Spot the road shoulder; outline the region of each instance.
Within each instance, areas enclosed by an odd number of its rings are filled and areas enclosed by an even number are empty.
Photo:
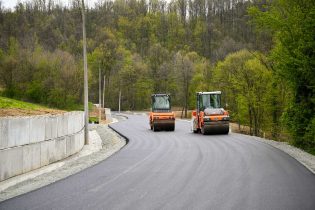
[[[254,139],[261,142],[268,144],[286,153],[295,159],[303,165],[308,169],[314,174],[315,174],[315,156],[308,153],[300,149],[293,146],[286,142],[280,142],[272,140],[260,138],[261,137],[255,137],[253,136]]]

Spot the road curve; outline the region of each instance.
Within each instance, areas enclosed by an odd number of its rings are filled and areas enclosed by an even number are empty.
[[[129,119],[112,125],[114,129],[129,138],[129,142],[122,150],[106,160],[77,174],[37,190],[0,203],[0,209],[140,209],[251,209],[315,209],[315,176],[302,165],[285,153],[269,145],[259,142],[248,136],[237,134],[205,136],[191,133],[188,122],[176,121],[176,127],[175,132],[152,132],[149,128],[147,116],[130,115]]]

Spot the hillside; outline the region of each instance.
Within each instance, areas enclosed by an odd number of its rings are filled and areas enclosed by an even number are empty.
[[[62,113],[65,111],[54,109],[48,108],[40,105],[29,103],[0,96],[0,117],[11,116],[22,116],[33,115],[54,114]]]

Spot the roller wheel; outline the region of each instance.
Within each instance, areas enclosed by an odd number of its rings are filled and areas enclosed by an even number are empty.
[[[229,132],[229,128],[227,128],[224,132],[224,134],[228,134]]]
[[[199,129],[198,130],[197,125],[198,127],[196,119],[192,119],[192,125],[191,123],[193,133],[198,133]]]
[[[201,128],[201,133],[204,135],[206,135],[206,133],[203,125]]]

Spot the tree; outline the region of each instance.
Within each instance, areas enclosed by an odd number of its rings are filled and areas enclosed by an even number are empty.
[[[226,98],[226,102],[229,104],[229,108],[232,113],[233,118],[242,124],[248,124],[250,128],[250,134],[253,135],[260,136],[262,129],[268,129],[270,117],[269,115],[271,106],[269,102],[270,92],[272,89],[272,72],[267,69],[255,56],[255,55],[245,50],[244,50],[228,55],[223,62],[219,62],[216,68],[214,78],[217,84],[218,89],[223,90]]]
[[[192,78],[194,71],[194,66],[192,60],[191,62],[191,58],[196,56],[197,54],[194,52],[189,53],[185,55],[183,52],[177,52],[175,56],[175,71],[179,78],[179,86],[182,94],[181,99],[182,97],[182,103],[185,115],[184,114],[185,118],[187,118],[187,114],[189,99],[189,90]]]
[[[288,85],[293,92],[293,100],[284,115],[284,119],[294,138],[294,143],[299,146],[305,149],[315,150],[314,122],[315,116],[315,64],[315,56],[314,52],[315,44],[314,36],[315,16],[315,2],[311,0],[300,1],[288,0],[276,0],[265,6],[264,11],[256,7],[250,7],[249,12],[253,19],[253,23],[259,31],[264,30],[270,30],[274,38],[275,45],[272,50],[270,56],[275,72],[281,77],[286,79]]]

